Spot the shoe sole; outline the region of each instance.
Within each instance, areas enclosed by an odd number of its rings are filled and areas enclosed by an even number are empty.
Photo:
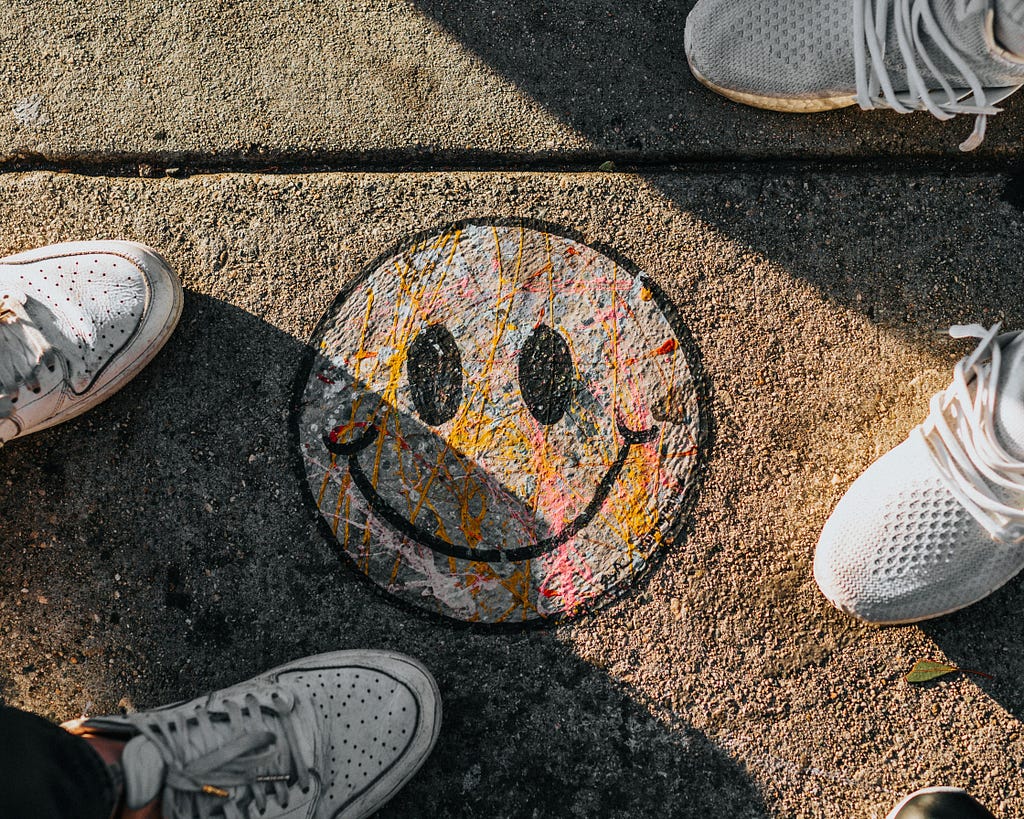
[[[178,323],[183,307],[183,292],[179,278],[174,270],[154,249],[136,242],[119,241],[115,242],[76,242],[53,245],[29,251],[0,260],[1,265],[30,264],[37,261],[94,253],[121,258],[138,268],[147,279],[147,298],[143,314],[166,314],[152,338],[121,371],[94,386],[67,407],[43,422],[19,433],[9,440],[14,440],[46,429],[77,417],[101,403],[122,388],[145,368],[163,347]],[[170,293],[157,293],[151,271],[163,271],[171,282]],[[118,252],[118,248],[131,248],[137,255]]]
[[[849,615],[866,624],[881,627],[910,625],[946,616],[957,612],[976,604],[995,592],[1009,581],[1008,580],[970,602],[958,605],[942,611],[904,619],[883,620],[879,619],[868,619],[857,613],[837,604],[822,591],[832,606],[845,614]]]
[[[684,30],[684,48],[690,71],[700,83],[714,92],[735,102],[760,109],[791,113],[814,113],[840,109],[856,105],[856,96],[851,94],[837,96],[814,98],[791,98],[767,96],[737,91],[720,86],[705,77],[693,62],[689,24]]]

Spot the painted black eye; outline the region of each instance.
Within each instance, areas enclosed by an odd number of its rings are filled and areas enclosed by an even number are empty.
[[[455,338],[447,328],[439,323],[427,327],[418,334],[409,348],[406,363],[408,380],[411,388],[412,398],[419,416],[429,425],[438,426],[453,418],[461,403],[463,395],[463,377],[461,357]]]
[[[542,323],[530,335],[524,344],[519,358],[518,369],[520,388],[524,402],[534,417],[542,424],[549,425],[557,423],[564,415],[572,397],[573,381],[572,358],[567,344],[560,334]]]

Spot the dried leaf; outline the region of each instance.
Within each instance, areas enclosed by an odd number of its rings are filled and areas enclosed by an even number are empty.
[[[960,669],[951,665],[930,660],[919,660],[914,665],[911,671],[907,674],[905,678],[908,682],[915,683],[921,683],[930,681],[952,673],[960,671]]]

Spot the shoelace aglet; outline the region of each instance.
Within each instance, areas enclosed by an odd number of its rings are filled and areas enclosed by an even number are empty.
[[[984,140],[987,122],[987,114],[978,115],[974,129],[969,137],[959,145],[960,152],[970,152],[978,148]]]
[[[979,339],[983,339],[990,334],[994,337],[999,334],[1002,327],[1002,322],[1000,321],[988,328],[976,323],[972,324],[952,325],[945,330],[938,330],[939,334],[944,334],[956,339],[970,338]]]
[[[228,791],[205,783],[200,790],[204,794],[214,796],[221,798],[229,798],[230,795]]]

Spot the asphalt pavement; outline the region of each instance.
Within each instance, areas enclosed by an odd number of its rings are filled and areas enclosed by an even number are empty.
[[[1020,255],[1024,183],[1018,173],[1024,105],[1012,99],[976,155],[957,152],[972,123],[850,111],[799,118],[744,109],[713,96],[690,77],[681,48],[688,3],[647,2],[634,9],[602,0],[480,2],[205,0],[189,4],[18,1],[0,10],[0,255],[66,239],[125,238],[158,247],[180,274],[187,293],[180,327],[153,363],[121,392],[85,416],[0,449],[0,700],[57,720],[161,704],[234,682],[300,655],[349,647],[389,647],[421,658],[439,679],[446,716],[435,755],[381,815],[515,817],[612,816],[881,818],[904,793],[929,784],[967,787],[1001,817],[1024,815],[1024,658],[1018,648],[1024,584],[1015,580],[979,605],[918,627],[868,628],[835,611],[816,590],[810,569],[819,530],[842,493],[869,463],[907,436],[968,346],[941,334],[952,323],[1024,325]],[[402,238],[467,218],[539,220],[618,251],[668,295],[699,350],[715,422],[709,464],[688,534],[631,595],[595,613],[544,628],[496,633],[420,616],[359,580],[320,532],[297,467],[290,423],[294,382],[315,324],[345,285]],[[902,676],[923,657],[985,672],[913,687]]]

